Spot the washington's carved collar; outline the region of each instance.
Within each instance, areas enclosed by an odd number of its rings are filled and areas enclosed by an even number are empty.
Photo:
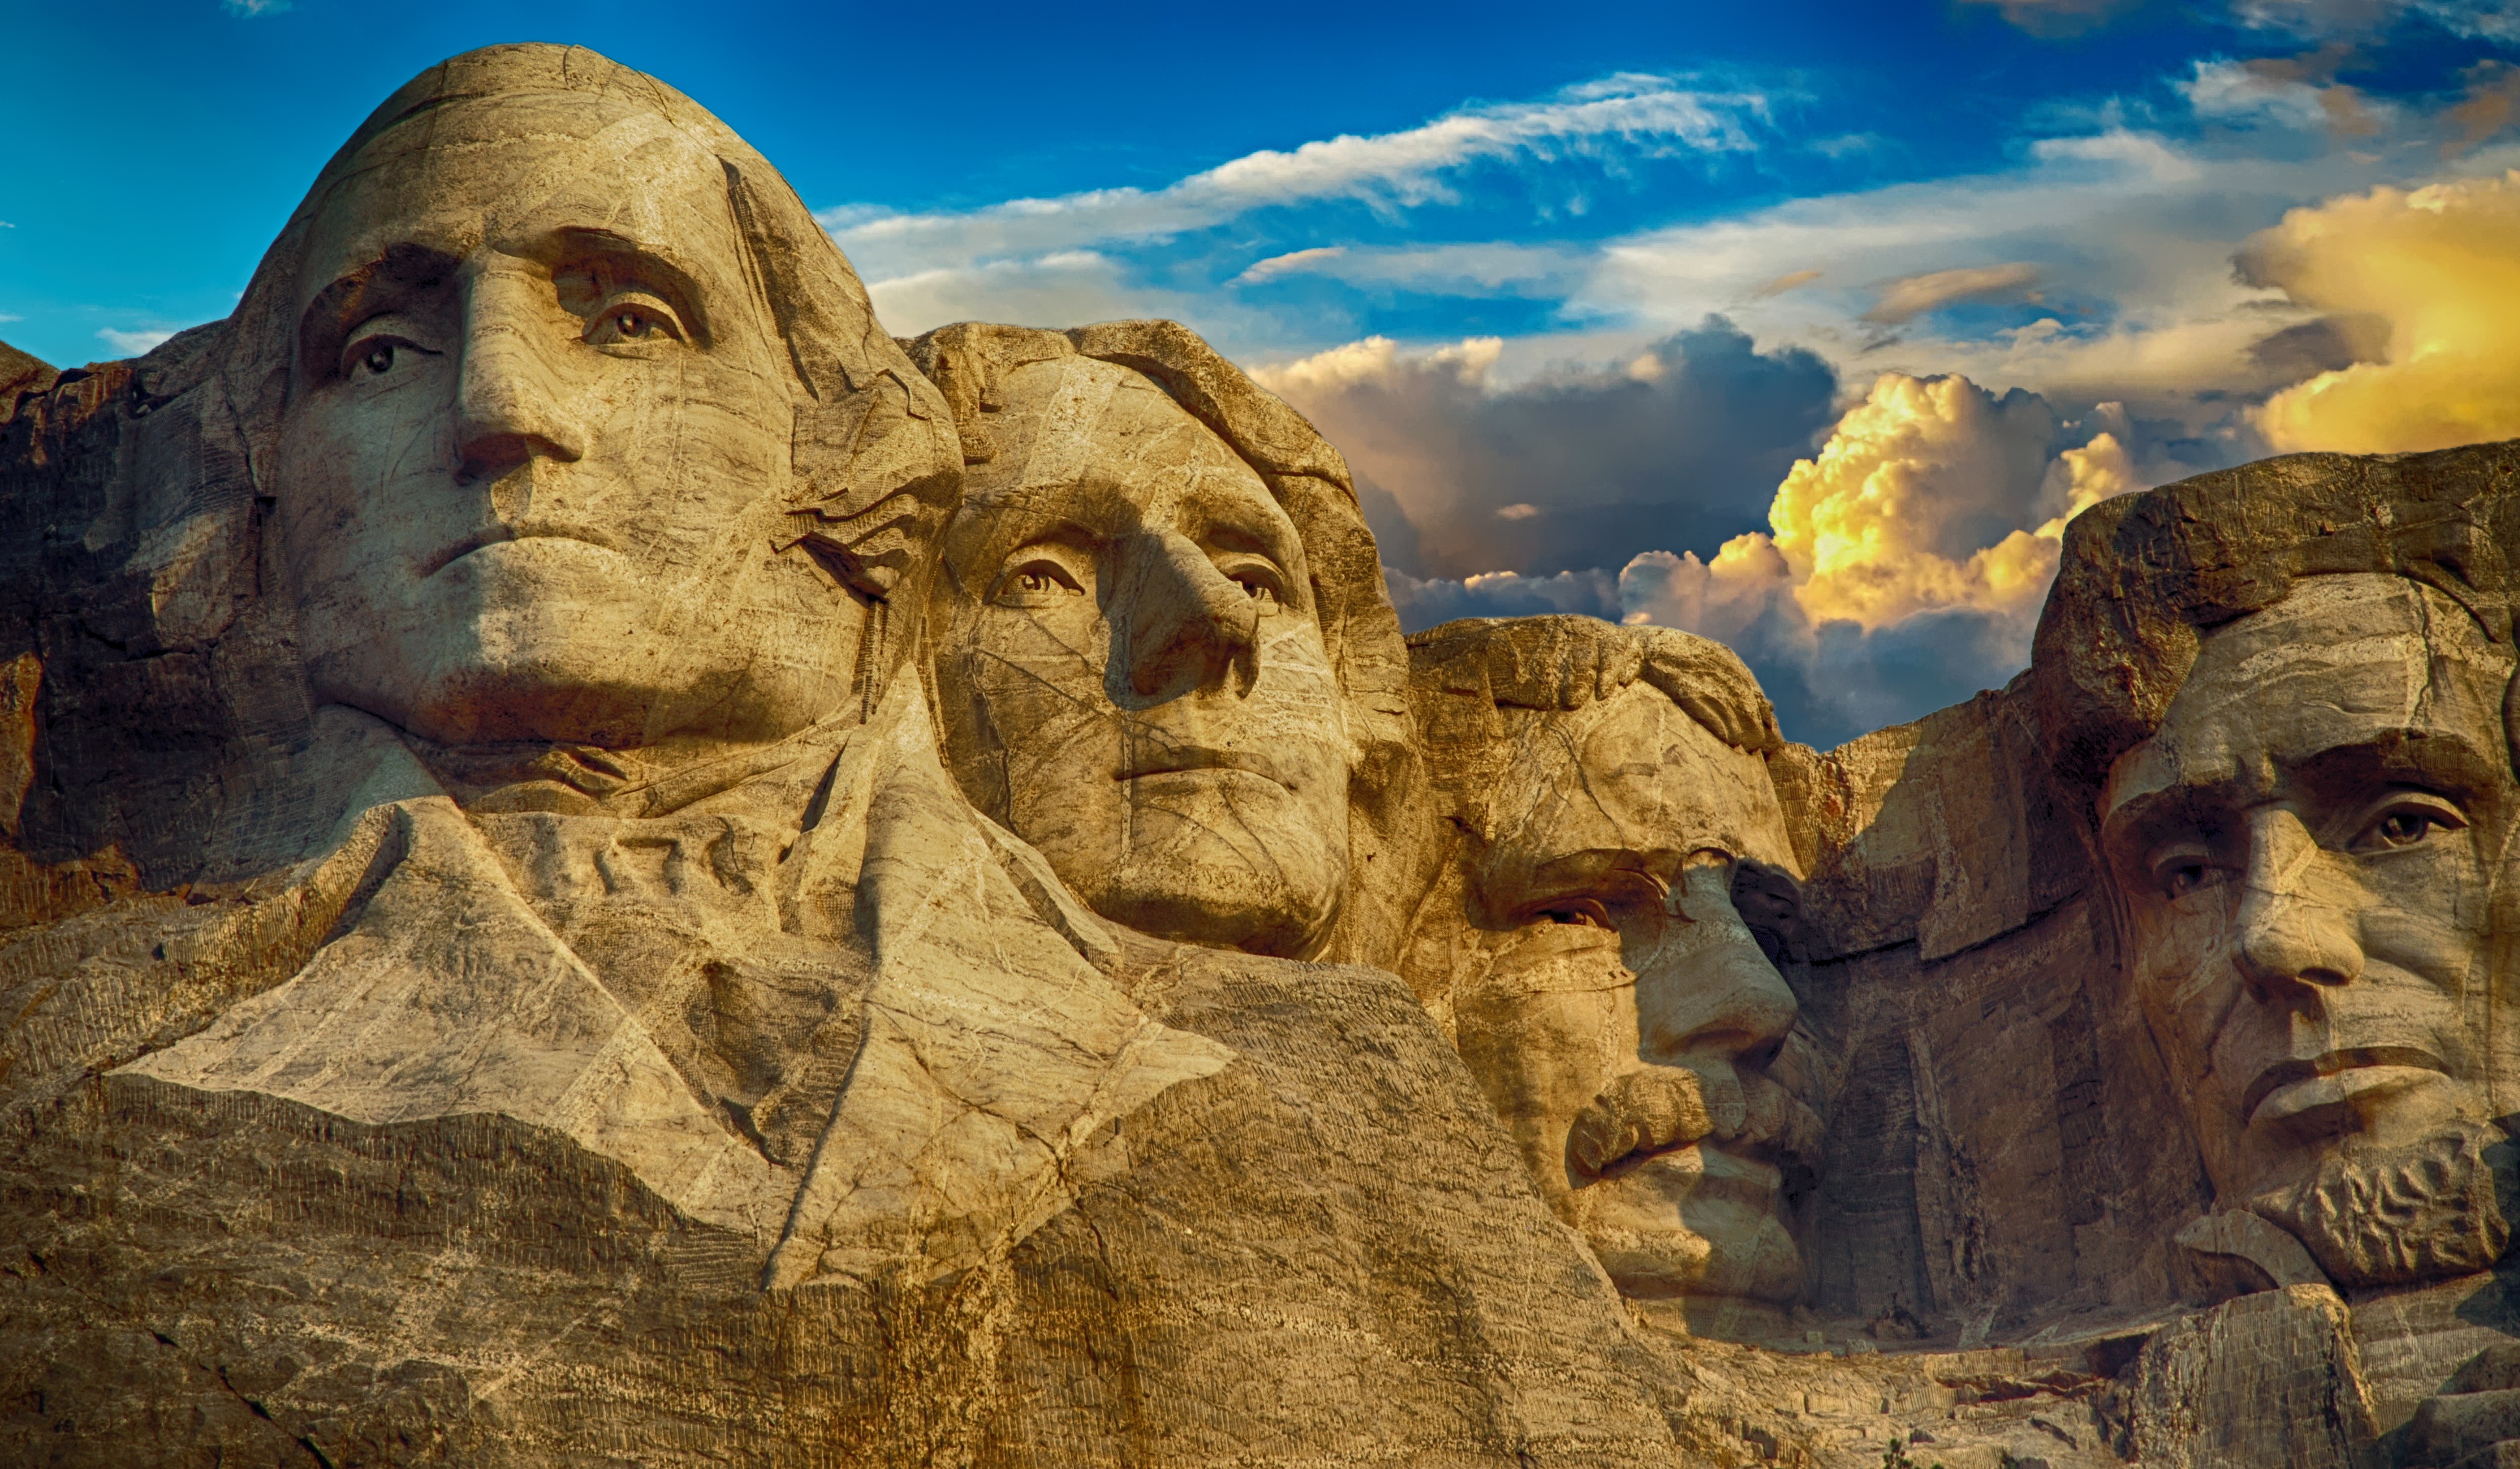
[[[834,717],[769,744],[733,744],[711,740],[679,740],[633,750],[614,750],[585,744],[534,741],[464,746],[444,746],[407,734],[402,737],[426,768],[466,811],[478,814],[530,812],[644,818],[667,815],[708,798],[741,789],[750,814],[795,825],[805,815],[832,755],[858,726],[857,719]]]

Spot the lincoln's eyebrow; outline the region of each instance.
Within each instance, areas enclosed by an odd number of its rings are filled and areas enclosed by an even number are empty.
[[[2370,739],[2343,742],[2287,763],[2288,774],[2315,784],[2357,782],[2415,785],[2440,789],[2443,793],[2472,798],[2492,789],[2498,781],[2509,778],[2507,755],[2482,750],[2453,731],[2388,731]]]

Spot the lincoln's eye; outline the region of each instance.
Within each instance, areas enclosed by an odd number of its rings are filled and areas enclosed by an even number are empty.
[[[2165,867],[2159,874],[2166,893],[2175,898],[2183,896],[2207,884],[2210,869],[2203,862],[2186,862]]]
[[[381,343],[370,350],[363,359],[363,365],[372,375],[382,376],[389,372],[395,362],[395,351],[391,343]]]
[[[2390,815],[2379,824],[2376,832],[2383,843],[2390,846],[2409,846],[2423,841],[2436,826],[2435,821],[2427,815],[2413,812],[2401,812]]]

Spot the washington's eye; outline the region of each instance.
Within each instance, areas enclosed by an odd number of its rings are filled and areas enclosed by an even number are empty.
[[[673,311],[662,300],[643,291],[616,291],[590,317],[585,338],[592,344],[652,343],[683,339],[685,334]]]
[[[382,330],[373,321],[356,333],[343,352],[338,370],[340,377],[382,378],[409,365],[413,359],[436,355],[400,334]]]
[[[1606,907],[1598,900],[1577,898],[1557,900],[1535,909],[1526,917],[1526,922],[1599,928],[1606,929],[1612,927]]]

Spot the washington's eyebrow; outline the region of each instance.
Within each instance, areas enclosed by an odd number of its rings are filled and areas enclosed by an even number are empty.
[[[592,227],[564,227],[552,232],[549,263],[558,269],[599,263],[667,296],[700,345],[707,345],[710,335],[702,289],[692,274],[653,247],[613,232]]]
[[[360,322],[400,301],[411,292],[432,289],[456,269],[458,261],[448,253],[400,243],[339,276],[314,294],[301,314],[298,333],[300,363],[321,378],[332,377],[341,336]]]

